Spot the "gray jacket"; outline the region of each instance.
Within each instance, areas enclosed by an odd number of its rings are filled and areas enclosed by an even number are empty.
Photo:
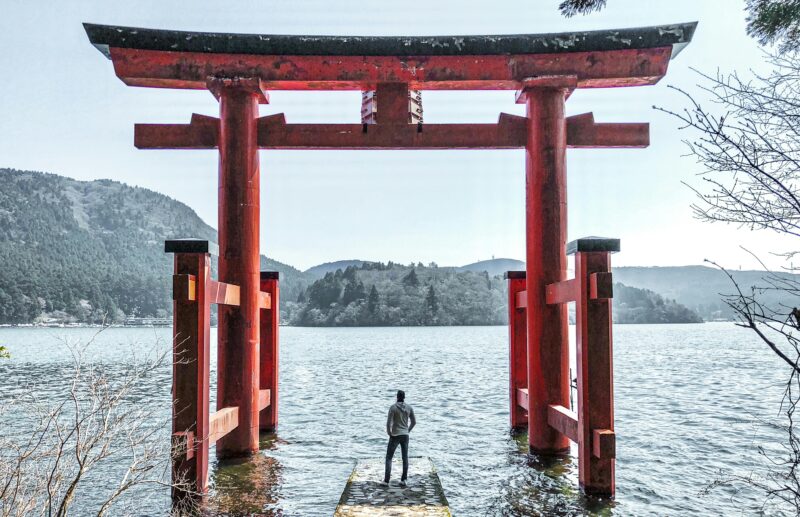
[[[386,428],[389,435],[393,436],[408,435],[416,424],[413,408],[409,405],[402,402],[396,402],[389,410]]]

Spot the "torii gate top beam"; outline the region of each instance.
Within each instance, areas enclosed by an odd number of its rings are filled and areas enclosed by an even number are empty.
[[[576,76],[578,88],[653,85],[666,74],[668,63],[691,39],[697,23],[686,23],[653,27],[536,35],[395,37],[254,35],[173,31],[84,24],[90,41],[114,63],[116,73],[127,85],[185,89],[206,89],[208,77],[259,77],[268,90],[372,90],[380,83],[406,82],[412,90],[519,90],[526,78],[541,76]]]

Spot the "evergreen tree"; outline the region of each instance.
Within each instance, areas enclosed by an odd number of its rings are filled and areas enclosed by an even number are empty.
[[[332,304],[338,302],[342,291],[342,271],[337,269],[336,273],[328,273],[321,279],[314,283],[308,288],[307,293],[310,307],[315,308],[326,309]]]
[[[747,34],[755,38],[763,45],[778,43],[782,52],[792,51],[800,47],[800,0],[746,0],[747,24]],[[559,7],[562,14],[569,17],[578,14],[586,14],[603,9],[606,5],[607,0],[562,0]]]
[[[413,287],[415,288],[419,286],[419,281],[414,268],[409,273],[403,277],[402,281],[403,285],[409,287]]]
[[[361,281],[350,280],[345,286],[341,302],[344,307],[351,303],[366,299],[366,293],[364,285]]]
[[[433,284],[429,285],[429,286],[426,298],[426,305],[428,310],[430,314],[435,315],[438,310],[438,302],[435,290]]]
[[[379,306],[379,294],[374,284],[373,284],[370,291],[367,302],[367,308],[369,313],[374,314]]]

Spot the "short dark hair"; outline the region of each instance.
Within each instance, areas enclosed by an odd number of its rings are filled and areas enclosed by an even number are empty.
[[[402,390],[398,390],[397,393],[397,401],[401,401],[400,402],[404,401],[405,397],[405,392]]]

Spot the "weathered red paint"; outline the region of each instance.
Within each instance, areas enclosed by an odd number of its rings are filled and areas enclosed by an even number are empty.
[[[219,154],[219,278],[221,282],[238,285],[240,290],[239,306],[219,306],[218,349],[218,387],[217,408],[238,407],[238,426],[218,441],[216,450],[219,457],[237,456],[258,451],[259,347],[259,276],[260,272],[259,227],[259,164],[257,142],[258,104],[264,93],[253,89],[251,81],[217,80],[209,86],[218,91],[220,102]]]
[[[550,405],[547,410],[549,426],[558,431],[571,440],[576,442],[579,440],[578,423],[578,417],[573,411],[563,406],[557,405]]]
[[[513,275],[510,274],[508,279],[509,355],[509,369],[510,423],[513,430],[520,430],[527,427],[527,419],[526,410],[518,404],[518,390],[527,388],[528,384],[527,369],[527,345],[526,318],[524,309],[517,307],[516,301],[517,295],[525,291],[525,278],[521,271]]]
[[[406,123],[384,122],[365,126],[361,124],[287,124],[282,114],[261,117],[258,122],[259,132],[258,143],[259,149],[304,150],[332,149],[369,150],[436,149],[524,149],[527,139],[527,125],[526,118],[502,113],[497,124],[426,124],[419,126]],[[194,114],[190,124],[135,124],[134,145],[140,149],[216,149],[218,142],[218,120],[211,117],[203,117]],[[595,123],[591,113],[567,118],[567,148],[642,148],[649,146],[649,125],[640,123],[613,124]]]
[[[669,46],[660,48],[543,54],[475,55],[453,56],[305,56],[230,54],[141,50],[111,47],[110,54],[117,76],[128,85],[180,89],[205,89],[207,77],[259,77],[268,90],[375,90],[380,83],[406,83],[413,90],[519,90],[526,78],[541,76],[576,76],[579,88],[653,85],[665,75],[673,49]]]
[[[546,304],[558,304],[570,302],[576,300],[578,293],[579,283],[574,279],[570,279],[552,284],[546,285]]]
[[[271,389],[259,389],[259,400],[258,405],[259,411],[266,409],[271,403]]]
[[[606,252],[578,252],[575,256],[575,274],[581,285],[576,309],[577,365],[578,384],[579,482],[586,494],[613,497],[615,492],[614,415],[613,385],[612,328],[611,293],[607,291],[602,297],[592,297],[591,278],[605,277],[607,284],[611,284],[610,254]],[[601,437],[605,442],[596,443]]]
[[[208,437],[208,445],[214,444],[223,437],[229,434],[239,426],[239,407],[226,407],[217,410],[210,418],[210,431]]]
[[[527,307],[527,294],[526,290],[521,292],[517,293],[515,301],[517,309],[526,309]]]
[[[279,348],[279,341],[278,337],[279,329],[279,281],[277,273],[269,272],[261,272],[260,287],[261,291],[269,295],[272,302],[272,308],[260,311],[260,357],[259,361],[260,375],[260,387],[262,391],[269,390],[270,397],[268,406],[260,412],[259,421],[259,429],[265,431],[274,431],[278,424],[278,416]]]
[[[532,452],[547,454],[567,453],[569,446],[568,438],[548,425],[548,406],[553,405],[568,406],[570,393],[567,308],[563,305],[546,305],[546,285],[566,280],[567,274],[566,239],[567,225],[566,196],[566,137],[565,100],[567,88],[548,87],[527,89],[525,98],[528,126],[526,153],[526,247],[528,388],[530,400],[528,415],[529,445]]]
[[[208,253],[179,253],[174,256],[173,331],[172,433],[181,439],[172,441],[185,449],[172,452],[177,455],[172,461],[173,499],[178,503],[190,496],[190,492],[183,489],[188,482],[193,492],[204,493],[207,486],[208,470],[209,394],[210,350],[209,332],[210,314],[206,296],[206,288],[210,275],[210,261]]]
[[[528,388],[520,388],[516,390],[516,403],[521,407],[527,412],[529,403]],[[523,426],[527,428],[527,418],[523,424]]]
[[[227,305],[238,306],[240,303],[240,290],[239,286],[213,280],[210,280],[208,286],[208,293],[209,303],[223,305]]]

